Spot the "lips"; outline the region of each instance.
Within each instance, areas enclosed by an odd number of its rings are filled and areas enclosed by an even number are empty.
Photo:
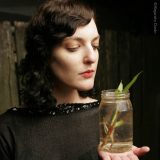
[[[94,70],[88,70],[79,74],[81,75],[85,78],[91,78],[93,76]]]

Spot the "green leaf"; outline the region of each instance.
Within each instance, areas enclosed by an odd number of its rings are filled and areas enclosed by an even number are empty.
[[[119,121],[115,123],[115,128],[118,127],[119,127],[124,124],[124,121],[123,120],[119,120]]]
[[[123,86],[122,79],[118,87],[118,91],[121,92],[123,91]]]
[[[123,90],[123,92],[127,92],[133,84],[134,84],[138,77],[143,71],[140,72],[136,75],[135,75],[131,81],[127,84]]]
[[[124,91],[123,90],[123,86],[122,79],[118,87],[115,92],[116,93]]]
[[[118,107],[116,107],[116,110],[112,118],[111,125],[112,127],[116,121],[119,114]]]

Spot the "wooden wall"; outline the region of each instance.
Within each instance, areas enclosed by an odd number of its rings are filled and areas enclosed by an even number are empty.
[[[143,35],[122,31],[111,30],[104,28],[100,28],[101,42],[100,57],[96,79],[96,86],[100,91],[104,89],[116,88],[121,80],[125,84],[130,81],[133,76],[140,71],[143,70],[143,74],[139,78],[135,85],[134,85],[130,91],[131,93],[131,100],[133,105],[134,111],[134,143],[139,146],[146,145],[151,146],[151,152],[142,159],[149,159],[158,160],[160,156],[159,147],[160,149],[160,126],[159,122],[160,106],[160,89],[159,66],[160,41],[159,37],[154,36],[150,35]],[[7,109],[13,106],[19,106],[19,101],[18,90],[20,85],[16,71],[16,67],[19,63],[26,53],[24,47],[24,36],[25,28],[27,24],[23,22],[16,22],[12,23],[8,22],[0,22],[0,113],[2,113]]]
[[[25,53],[24,46],[24,34],[26,23],[20,22],[16,22],[13,24],[7,21],[3,22],[0,22],[0,113],[4,112],[7,109],[14,106],[18,106],[19,105],[19,101],[18,90],[19,86],[17,72],[16,67],[22,57],[24,57]]]

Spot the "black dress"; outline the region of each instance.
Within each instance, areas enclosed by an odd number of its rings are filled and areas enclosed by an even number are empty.
[[[43,109],[16,108],[12,108],[0,116],[0,160],[96,160],[100,159],[98,155],[97,148],[99,140],[99,123],[98,125],[99,118],[98,111],[99,101],[90,103],[85,103],[66,104],[58,105],[54,110],[53,108]]]

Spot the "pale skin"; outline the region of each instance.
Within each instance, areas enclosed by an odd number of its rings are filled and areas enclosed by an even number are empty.
[[[130,151],[123,153],[110,153],[98,150],[98,152],[100,156],[102,159],[103,160],[138,160],[138,156],[139,157],[144,155],[151,150],[150,149],[148,146],[139,147],[133,146],[131,151]]]
[[[89,97],[80,97],[78,90],[79,91],[86,91],[92,89],[94,85],[94,81],[99,57],[98,46],[99,48],[99,34],[94,20],[92,19],[86,26],[78,27],[75,33],[70,37],[65,38],[62,43],[55,48],[53,50],[50,66],[56,78],[53,95],[57,100],[57,104],[66,103],[86,103],[96,101],[96,100]],[[102,160],[138,160],[138,156],[143,155],[149,151],[149,147],[140,147],[140,148],[133,146],[132,150],[128,152],[117,154],[119,153],[114,153],[116,154],[100,151],[98,148],[98,152]],[[92,74],[88,77],[84,77],[83,72],[88,70],[92,70]]]

